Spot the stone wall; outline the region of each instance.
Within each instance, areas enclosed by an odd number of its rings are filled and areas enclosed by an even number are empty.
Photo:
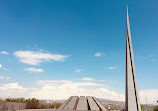
[[[0,101],[0,110],[24,110],[26,107],[26,103],[12,102]]]

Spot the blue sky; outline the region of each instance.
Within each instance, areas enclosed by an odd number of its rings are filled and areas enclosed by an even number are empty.
[[[115,100],[115,98],[110,97],[110,91],[116,93],[116,98],[119,94],[121,96],[116,100],[123,100],[125,87],[125,58],[126,24],[126,7],[128,4],[129,10],[129,14],[135,61],[138,84],[141,95],[148,93],[149,96],[158,93],[158,83],[157,85],[158,72],[157,68],[158,64],[158,45],[157,43],[158,39],[157,34],[158,36],[158,15],[157,11],[158,9],[157,5],[158,1],[154,0],[150,1],[131,1],[127,0],[117,1],[112,0],[108,1],[102,0],[99,1],[95,0],[88,0],[84,1],[76,0],[68,0],[64,1],[60,0],[49,0],[45,1],[39,0],[18,0],[12,1],[0,0],[0,65],[0,90],[4,90],[4,86],[11,90],[21,90],[26,93],[14,92],[5,94],[1,92],[4,97],[18,97],[20,96],[33,97],[39,94],[36,98],[64,98],[70,96],[64,94],[52,96],[43,95],[42,97],[43,92],[47,92],[49,89],[57,88],[63,87],[71,92],[73,89],[65,87],[65,84],[72,87],[76,90],[80,88],[83,90],[89,88],[92,93],[92,89],[96,89],[96,96]],[[148,102],[153,103],[158,96],[156,95]],[[27,95],[26,90],[31,90],[35,93]],[[103,94],[98,93],[100,89],[104,89]],[[105,93],[109,94],[109,98],[102,95]],[[81,94],[73,92],[72,94]],[[18,96],[12,93],[20,94]],[[81,85],[83,84],[87,84],[87,86]],[[84,92],[81,91],[82,95]]]

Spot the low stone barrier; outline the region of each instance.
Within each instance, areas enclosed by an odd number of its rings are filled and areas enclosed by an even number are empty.
[[[26,107],[26,103],[12,102],[0,101],[0,110],[24,110]]]

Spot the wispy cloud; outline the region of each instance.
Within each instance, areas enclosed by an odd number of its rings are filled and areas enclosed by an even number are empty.
[[[102,53],[95,53],[94,56],[98,57],[102,56]]]
[[[82,69],[76,69],[75,72],[78,73],[82,72]]]
[[[6,76],[6,79],[8,80],[12,79],[10,77]]]
[[[32,65],[38,65],[42,62],[47,61],[59,61],[61,62],[65,60],[68,56],[68,55],[55,54],[45,53],[38,51],[18,51],[14,52],[14,54],[18,59],[19,57],[19,60],[23,63],[29,64]]]
[[[33,73],[40,73],[44,71],[43,69],[39,68],[40,69],[34,68],[25,68],[24,71],[27,71]]]
[[[42,85],[55,85],[63,83],[72,83],[68,80],[39,80],[38,79],[37,84]]]
[[[5,77],[4,76],[0,76],[0,79],[5,79]]]
[[[88,81],[95,81],[95,79],[88,77],[86,77],[81,80]]]
[[[60,86],[60,85],[67,86],[77,87],[88,86],[101,86],[103,85],[98,83],[92,82],[74,82],[67,80],[39,80],[37,83],[37,84],[42,85],[47,85]]]
[[[9,70],[1,65],[3,64],[0,64],[0,69],[4,69],[2,70],[7,71]]]
[[[148,60],[154,62],[158,61],[157,60],[157,55],[155,54],[152,54],[148,55],[144,55],[146,56],[142,55],[136,55],[136,57],[135,58],[139,60]]]
[[[148,59],[148,57],[144,56],[137,56],[134,58],[139,59]]]
[[[9,80],[10,78],[11,77],[5,76],[1,76],[0,74],[0,79],[4,79]]]
[[[93,78],[87,77],[85,77],[81,79],[84,81],[88,81],[99,82],[105,82],[109,83],[113,81],[100,80],[98,80]]]
[[[1,51],[0,54],[7,54],[5,55],[9,54],[9,53],[5,51]]]
[[[119,68],[116,66],[112,66],[108,67],[109,70],[113,70]]]

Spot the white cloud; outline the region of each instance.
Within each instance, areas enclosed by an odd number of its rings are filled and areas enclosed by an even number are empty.
[[[1,51],[0,54],[9,54],[9,53],[5,51]]]
[[[98,57],[102,56],[102,53],[95,53],[94,56]]]
[[[15,98],[20,97],[24,97],[28,98],[29,97],[33,97],[31,96],[31,92],[32,92],[36,90],[36,88],[24,88],[17,83],[11,83],[7,84],[0,84],[0,96],[4,98],[11,97]]]
[[[2,65],[0,63],[0,68],[2,68]]]
[[[75,72],[78,73],[82,71],[82,69],[76,69]]]
[[[21,86],[17,83],[1,84],[0,85],[0,95],[3,97],[27,97],[25,98],[31,97],[35,97],[39,99],[51,99],[49,98],[56,99],[66,99],[70,96],[74,96],[76,95],[81,96],[79,95],[91,96],[95,96],[95,97],[111,99],[116,100],[124,100],[124,95],[116,93],[116,92],[109,90],[105,88],[88,88],[84,86],[94,86],[99,85],[95,83],[83,82],[79,82],[77,83],[69,81],[69,83],[66,79],[67,82],[66,83],[62,81],[62,83],[59,79],[60,83],[59,81],[60,84],[54,85],[46,84],[39,88],[25,88]],[[45,82],[44,80],[43,82]],[[105,96],[106,94],[106,98]]]
[[[0,79],[4,79],[9,80],[11,78],[7,76],[5,76],[7,77],[3,76],[0,75]]]
[[[81,80],[88,81],[94,81],[95,79],[87,77],[86,77]]]
[[[1,84],[0,85],[0,93],[1,97],[27,97],[25,98],[32,97],[30,98],[35,97],[39,99],[51,99],[49,98],[56,99],[66,99],[70,96],[93,96],[100,98],[108,99],[118,101],[123,101],[125,100],[125,96],[112,90],[110,90],[99,84],[92,82],[74,82],[66,80],[41,80],[37,82],[40,86],[41,87],[35,88],[27,88],[23,87],[17,83]],[[140,91],[140,101],[141,103],[145,103],[147,97],[147,103],[150,104],[156,104],[158,97],[158,89],[156,90],[150,90]]]
[[[117,69],[117,66],[112,66],[108,67],[108,69],[112,70]]]
[[[37,82],[40,86],[41,85],[43,86],[37,91],[32,93],[35,97],[43,99],[41,98],[49,99],[47,98],[60,99],[66,99],[70,96],[76,96],[74,95],[81,96],[81,95],[88,96],[93,96],[101,98],[105,98],[115,100],[124,100],[124,95],[120,94],[117,93],[111,90],[105,88],[103,84],[99,84],[94,82],[74,82],[66,80],[41,80]],[[105,96],[106,94],[106,98]]]
[[[140,91],[140,102],[144,104],[147,104],[145,103],[150,104],[156,104],[156,103],[158,99],[158,90],[143,90],[145,91]]]
[[[40,73],[44,71],[43,69],[39,68],[40,69],[34,68],[25,68],[24,71],[26,71],[34,73]]]
[[[34,65],[38,65],[42,62],[47,61],[61,61],[61,62],[65,60],[68,56],[68,55],[55,54],[45,53],[38,51],[18,51],[14,52],[14,55],[19,58],[20,61],[27,64]]]

